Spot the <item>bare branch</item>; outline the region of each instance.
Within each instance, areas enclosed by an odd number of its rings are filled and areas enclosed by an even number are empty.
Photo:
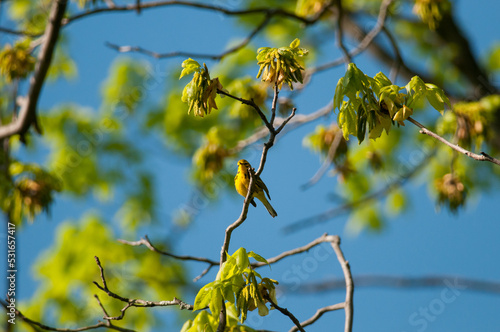
[[[131,4],[119,6],[95,8],[85,12],[77,14],[65,19],[62,23],[65,25],[88,16],[108,12],[120,12],[135,11],[138,9],[146,9],[169,6],[181,6],[209,10],[222,13],[229,16],[239,16],[257,14],[262,14],[270,16],[279,16],[293,19],[308,25],[315,23],[324,13],[329,8],[326,6],[313,17],[309,18],[300,16],[283,8],[265,8],[267,7],[238,10],[234,10],[215,5],[212,5],[204,3],[187,1],[172,1],[155,1],[137,4]]]
[[[391,66],[390,77],[391,81],[394,82],[396,81],[400,68],[404,64],[400,50],[396,40],[393,35],[385,25],[383,28],[383,32],[386,34],[393,49],[395,57],[393,65]]]
[[[431,131],[417,121],[410,117],[409,116],[408,121],[409,121],[421,129],[420,133],[430,136],[448,146],[454,150],[467,156],[475,160],[480,161],[488,161],[500,166],[500,160],[496,159],[497,158],[492,157],[484,152],[481,152],[481,154],[476,154],[448,141],[442,137],[435,133]]]
[[[222,90],[218,89],[216,93],[227,96],[240,102],[243,104],[250,106],[255,109],[255,110],[258,114],[270,132],[274,132],[274,129],[270,123],[267,119],[265,115],[260,108],[253,100],[249,100],[237,97],[229,93]]]
[[[310,325],[317,321],[324,313],[341,309],[344,309],[345,304],[344,302],[328,306],[318,309],[314,315],[310,318],[300,323],[302,327],[305,327]],[[288,331],[291,332],[295,332],[299,329],[295,326]]]
[[[285,128],[283,123],[287,124],[285,132],[292,130],[303,125],[311,122],[316,120],[321,117],[325,116],[331,113],[333,105],[331,101],[330,103],[316,111],[312,113],[307,115],[303,114],[296,115],[294,110],[292,109],[293,118],[292,120],[291,115],[286,119],[278,117],[275,121],[279,126],[276,132],[279,133]],[[238,142],[236,146],[228,151],[231,154],[235,154],[241,151],[246,147],[251,145],[264,138],[269,134],[267,126],[262,126],[255,131],[254,134],[249,137]]]
[[[356,48],[347,53],[348,58],[352,58],[361,53],[368,48],[374,39],[380,32],[384,26],[387,17],[388,9],[391,4],[394,0],[384,0],[380,7],[376,25],[371,29],[369,33],[364,36]],[[337,66],[345,62],[346,56],[347,55],[343,55],[342,57],[335,60],[326,64],[313,68],[308,71],[308,74],[312,74],[317,72],[326,70]],[[347,17],[341,24],[349,23]]]
[[[344,57],[344,61],[346,65],[346,66],[350,63],[352,62],[352,58],[349,53],[349,52],[343,42],[343,30],[342,26],[343,14],[342,0],[335,0],[335,5],[337,9],[336,35],[336,42],[337,46],[342,52]]]
[[[209,54],[186,52],[177,51],[173,52],[165,53],[159,53],[145,49],[141,47],[135,46],[120,46],[107,42],[106,45],[111,48],[116,50],[122,53],[135,52],[144,54],[152,57],[158,59],[162,59],[176,57],[186,57],[202,59],[221,60],[228,55],[234,53],[238,51],[250,43],[251,40],[263,29],[269,24],[271,17],[270,15],[266,15],[262,22],[248,35],[245,39],[235,46],[228,49],[220,54]]]
[[[182,310],[193,310],[194,306],[186,303],[174,297],[173,301],[150,301],[139,299],[134,299],[123,297],[113,292],[108,288],[105,277],[104,270],[98,257],[96,255],[95,259],[100,271],[100,275],[103,286],[98,283],[94,281],[94,283],[100,290],[104,291],[107,295],[111,297],[119,300],[123,302],[127,303],[125,307],[121,309],[121,314],[115,317],[111,317],[107,315],[103,318],[107,320],[119,320],[123,319],[126,311],[131,307],[145,307],[168,306],[178,306]]]
[[[282,253],[274,257],[267,259],[267,263],[271,264],[275,263],[287,257],[301,253],[305,252],[318,245],[322,243],[328,242],[332,241],[331,240],[330,236],[326,233],[320,237],[314,240],[308,244]],[[256,268],[267,265],[266,263],[260,262],[252,263],[252,267]]]
[[[39,328],[47,331],[70,332],[77,332],[105,328],[118,331],[125,332],[136,332],[133,330],[119,327],[114,325],[109,322],[99,322],[96,324],[88,326],[73,329],[69,328],[58,328],[52,327],[47,325],[33,320],[27,317],[21,312],[16,308],[16,317],[20,319],[34,328],[37,329]],[[1,305],[7,308],[7,304],[0,300]]]
[[[211,264],[203,271],[202,272],[202,273],[193,279],[193,282],[196,282],[204,276],[210,271],[213,266],[218,265],[220,264],[218,263],[216,264]]]
[[[0,27],[0,32],[16,35],[22,36],[33,37],[38,37],[39,35],[34,34],[24,31],[15,30],[4,27]]]
[[[341,249],[340,248],[340,237],[336,236],[336,240],[332,240],[331,244],[336,254],[343,271],[346,287],[346,296],[344,305],[345,317],[345,332],[351,332],[353,323],[353,302],[354,284],[348,261],[346,261]]]
[[[37,121],[36,113],[38,100],[45,79],[52,60],[53,54],[61,26],[61,21],[65,12],[67,4],[67,0],[55,0],[52,4],[48,22],[43,36],[44,40],[42,47],[39,53],[34,73],[30,80],[30,84],[28,94],[22,102],[18,118],[14,120],[9,124],[0,127],[0,139],[17,134],[24,135],[32,124],[36,131],[40,132]]]
[[[177,255],[163,251],[157,248],[152,244],[147,235],[140,240],[136,241],[127,241],[122,239],[118,239],[118,242],[132,246],[139,246],[143,245],[152,251],[153,251],[166,256],[181,260],[186,260],[202,262],[207,263],[213,265],[217,265],[218,263],[217,261],[211,260],[207,258],[202,257],[198,257],[186,255],[183,256]]]

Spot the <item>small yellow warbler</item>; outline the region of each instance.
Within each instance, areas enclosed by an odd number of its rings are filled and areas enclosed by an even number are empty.
[[[235,177],[235,186],[238,193],[245,198],[248,192],[248,187],[250,182],[250,178],[249,170],[251,166],[249,162],[243,159],[238,161],[238,171]],[[266,198],[264,191],[271,200],[268,189],[264,183],[259,176],[254,176],[254,191],[252,197],[251,203],[253,206],[257,206],[253,198],[259,199],[264,205],[270,214],[273,218],[277,216],[277,213]]]

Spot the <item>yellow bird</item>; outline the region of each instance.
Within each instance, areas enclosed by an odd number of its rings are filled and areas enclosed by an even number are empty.
[[[249,162],[243,159],[238,161],[238,169],[237,173],[235,177],[235,186],[238,193],[245,198],[248,192],[248,188],[250,181],[250,177],[249,170],[251,166]],[[254,199],[255,198],[259,199],[264,205],[270,214],[273,218],[277,216],[277,213],[266,198],[264,191],[271,200],[268,189],[264,183],[259,176],[255,176],[254,181],[254,191],[252,196],[251,205],[256,206]]]

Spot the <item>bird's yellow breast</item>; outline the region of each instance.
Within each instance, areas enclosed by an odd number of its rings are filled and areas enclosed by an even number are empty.
[[[239,166],[237,174],[235,177],[235,187],[238,193],[243,196],[246,197],[248,191],[248,187],[250,179],[247,169],[241,166]]]

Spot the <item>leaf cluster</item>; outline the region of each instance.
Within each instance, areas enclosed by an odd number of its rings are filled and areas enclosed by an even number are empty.
[[[303,48],[299,48],[300,44],[300,40],[298,38],[291,42],[289,47],[272,48],[268,47],[259,48],[257,51],[258,55],[257,54],[258,65],[260,65],[259,71],[256,77],[258,78],[262,76],[261,80],[273,85],[277,85],[281,89],[283,83],[287,83],[289,87],[293,90],[293,83],[303,83],[302,71],[304,68],[300,63],[298,59],[308,54],[308,50]]]
[[[451,8],[451,3],[447,0],[415,0],[413,11],[422,21],[428,25],[430,29],[435,30],[439,24],[444,14],[448,13]]]
[[[194,115],[202,117],[211,113],[212,108],[218,109],[215,99],[217,95],[217,91],[223,89],[222,84],[220,83],[218,78],[211,79],[206,64],[204,64],[202,68],[199,63],[193,59],[189,58],[182,63],[182,67],[184,68],[181,73],[180,78],[193,73],[193,78],[185,87],[182,94],[182,101],[189,105],[188,114],[193,111]]]
[[[257,261],[267,263],[265,259],[259,255],[253,252],[247,252],[244,248],[240,248],[232,255],[227,255],[227,259],[221,267],[217,276],[216,280],[202,287],[196,297],[194,305],[194,310],[202,310],[209,308],[212,316],[209,320],[212,328],[205,327],[205,331],[214,331],[217,324],[217,318],[220,312],[222,305],[226,302],[234,308],[240,323],[243,323],[246,319],[248,311],[258,310],[259,315],[264,316],[268,314],[269,310],[266,305],[268,297],[276,304],[276,295],[275,286],[278,282],[272,279],[264,278],[252,268],[249,258],[253,258]],[[207,317],[207,313],[202,311],[194,321],[187,322],[182,331],[187,332],[199,331],[200,326],[196,322],[202,319],[198,317]],[[202,321],[206,324],[207,320]]]
[[[350,63],[344,77],[340,78],[336,87],[333,103],[333,108],[339,110],[338,123],[343,132],[344,137],[347,141],[350,134],[356,136],[360,144],[364,139],[367,132],[370,139],[376,139],[381,136],[384,129],[388,134],[394,122],[404,126],[404,121],[413,114],[413,106],[426,98],[435,109],[442,113],[445,105],[451,106],[443,91],[435,85],[423,82],[418,76],[413,77],[407,85],[402,87],[393,84],[381,71],[372,78],[364,74],[354,63]],[[400,91],[406,88],[406,93]],[[347,101],[343,100],[347,96]]]
[[[35,57],[31,55],[32,50],[29,38],[21,41],[17,41],[14,45],[6,44],[0,52],[0,74],[3,75],[8,83],[16,79],[25,79],[34,69],[36,61]]]
[[[33,223],[35,216],[42,212],[48,212],[54,199],[54,194],[61,191],[62,185],[59,179],[49,172],[36,164],[24,164],[18,161],[12,161],[9,166],[8,173],[8,178],[3,174],[0,189],[0,199],[1,209],[6,212],[14,223],[21,224],[24,218]]]

